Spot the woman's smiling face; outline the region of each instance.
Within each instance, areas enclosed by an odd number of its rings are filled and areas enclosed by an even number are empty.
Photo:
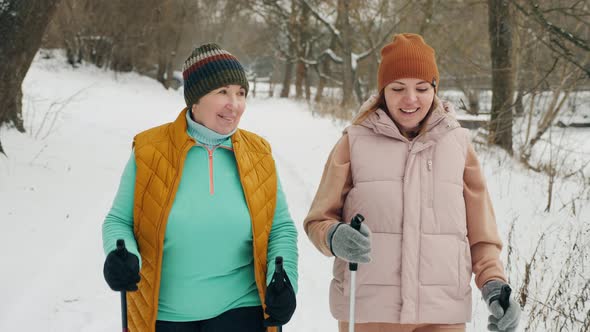
[[[391,116],[401,131],[406,133],[418,129],[421,122],[427,115],[431,107],[434,100],[435,91],[431,84],[421,79],[407,78],[398,79],[387,85],[384,89],[384,94],[387,107]]]
[[[227,135],[237,128],[246,105],[246,93],[244,88],[239,85],[228,85],[213,90],[199,99],[198,103],[192,106],[192,115],[193,120],[222,135]]]

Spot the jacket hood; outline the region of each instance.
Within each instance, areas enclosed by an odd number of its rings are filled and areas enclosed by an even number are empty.
[[[424,141],[437,140],[453,129],[460,127],[460,125],[456,119],[456,114],[453,105],[447,102],[442,102],[436,96],[434,100],[435,106],[425,124],[426,128],[426,134],[421,134],[414,139]],[[405,141],[409,141],[401,132],[397,126],[387,113],[387,112],[379,108],[368,116],[360,125],[370,129],[379,134]]]

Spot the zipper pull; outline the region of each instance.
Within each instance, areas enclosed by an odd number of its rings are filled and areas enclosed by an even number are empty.
[[[427,163],[427,167],[428,171],[432,171],[432,160],[430,159],[428,159]]]

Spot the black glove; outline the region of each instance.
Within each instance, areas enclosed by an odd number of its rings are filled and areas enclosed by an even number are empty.
[[[264,321],[264,326],[278,326],[286,324],[291,319],[296,307],[296,296],[290,281],[283,268],[280,272],[275,271],[271,281],[267,288],[265,299],[266,307],[265,311],[270,317]]]
[[[112,251],[108,254],[104,264],[103,272],[105,280],[111,289],[115,291],[135,291],[138,289],[137,284],[140,280],[139,269],[139,260],[136,255],[128,252],[126,248],[119,248]]]

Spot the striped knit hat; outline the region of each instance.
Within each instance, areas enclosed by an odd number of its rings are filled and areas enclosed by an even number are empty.
[[[184,91],[184,95],[187,106],[190,106],[198,102],[200,98],[214,89],[227,85],[234,84],[242,86],[248,94],[249,84],[244,69],[236,57],[216,44],[211,43],[198,46],[186,60],[183,67]]]

